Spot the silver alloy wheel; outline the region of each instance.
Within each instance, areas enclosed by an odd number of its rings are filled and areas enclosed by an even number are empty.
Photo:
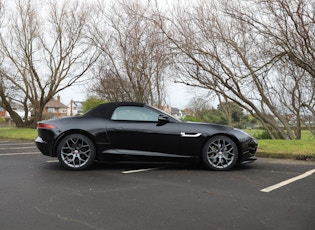
[[[203,150],[203,158],[206,165],[210,168],[216,170],[227,170],[233,167],[236,163],[238,156],[238,150],[236,145],[233,140],[228,137],[224,136],[215,136],[210,139],[206,144]]]
[[[93,144],[90,140],[90,139],[83,135],[78,134],[74,134],[64,138],[62,142],[60,144],[58,150],[58,156],[59,160],[62,164],[64,166],[69,169],[74,170],[81,170],[86,168],[92,164],[94,160],[95,156],[95,149]]]

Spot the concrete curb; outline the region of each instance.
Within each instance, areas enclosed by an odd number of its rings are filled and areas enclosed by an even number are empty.
[[[300,160],[311,161],[315,161],[315,154],[301,154],[283,153],[271,153],[261,152],[257,152],[256,155],[258,157],[270,158],[287,159]]]

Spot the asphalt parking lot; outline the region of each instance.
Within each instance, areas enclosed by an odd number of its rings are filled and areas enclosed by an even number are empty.
[[[315,229],[315,162],[268,159],[260,158],[255,163],[238,167],[232,171],[224,172],[208,171],[199,165],[142,163],[119,163],[113,164],[97,163],[89,171],[73,172],[64,170],[55,159],[41,155],[33,142],[0,140],[0,181],[1,185],[0,194],[1,203],[0,208],[0,229],[4,230],[25,229],[105,229],[248,229],[311,229]]]

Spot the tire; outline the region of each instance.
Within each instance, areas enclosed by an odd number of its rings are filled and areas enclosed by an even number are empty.
[[[217,135],[219,136],[214,136],[207,141],[202,150],[202,160],[206,167],[212,170],[219,171],[224,171],[229,170],[234,167],[238,159],[238,150],[237,146],[234,141],[230,138],[226,136],[222,135]]]
[[[89,138],[84,135],[80,134],[72,134],[63,138],[59,144],[57,150],[57,155],[59,161],[63,167],[69,170],[76,170],[74,171],[84,170],[90,167],[93,163],[95,159],[96,154],[95,147],[93,143]]]

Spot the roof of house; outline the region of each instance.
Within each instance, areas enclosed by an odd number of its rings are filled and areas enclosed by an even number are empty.
[[[82,106],[83,102],[79,101],[72,101],[72,103],[76,106]]]
[[[52,108],[67,108],[69,107],[65,105],[58,100],[53,98],[54,99],[52,99],[47,103],[45,107]]]

